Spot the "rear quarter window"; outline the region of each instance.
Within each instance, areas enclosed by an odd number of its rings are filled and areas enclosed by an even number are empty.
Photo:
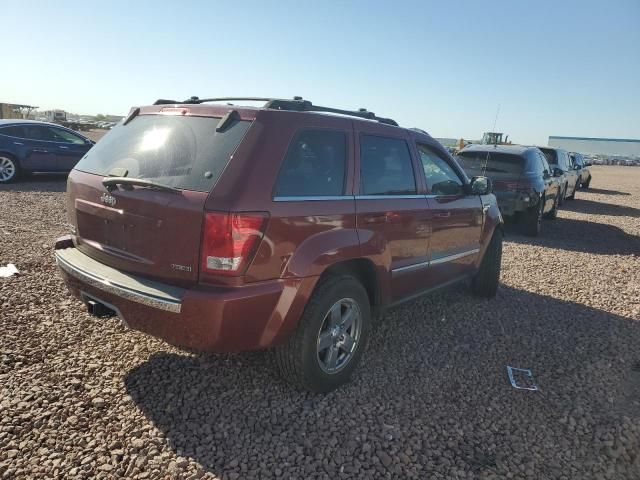
[[[115,168],[126,169],[128,177],[144,179],[181,189],[206,192],[210,191],[220,176],[252,122],[239,120],[235,121],[219,132],[215,131],[220,118],[159,115],[145,115],[136,117],[127,125],[118,124],[86,154],[75,167],[78,170],[107,177]]]
[[[343,194],[344,190],[346,155],[347,157],[346,134],[341,131],[317,130],[307,130],[297,133],[289,147],[282,163],[274,189],[274,197],[322,196],[339,196]]]

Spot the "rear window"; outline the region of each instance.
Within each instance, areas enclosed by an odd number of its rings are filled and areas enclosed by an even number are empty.
[[[84,172],[107,176],[115,169],[127,169],[127,177],[144,179],[181,189],[208,192],[215,184],[250,125],[249,121],[235,121],[220,132],[215,132],[220,118],[158,115],[144,115],[134,118],[129,124],[116,126],[92,148],[80,161],[75,168]]]
[[[496,152],[485,152],[481,151],[463,152],[458,153],[458,162],[469,176],[473,176],[484,175],[499,174],[520,175],[523,171],[526,164],[526,159],[522,156]]]

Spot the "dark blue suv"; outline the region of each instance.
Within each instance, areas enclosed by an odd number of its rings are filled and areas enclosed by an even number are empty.
[[[10,182],[18,177],[20,173],[43,172],[69,172],[94,144],[91,140],[71,130],[55,124],[25,120],[0,120],[0,184]]]

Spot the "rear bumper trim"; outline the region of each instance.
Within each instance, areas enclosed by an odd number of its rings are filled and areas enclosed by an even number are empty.
[[[123,298],[132,301],[155,308],[175,313],[181,313],[182,301],[178,299],[162,297],[121,285],[103,277],[90,272],[65,260],[61,253],[65,250],[59,250],[55,252],[56,262],[61,269],[71,276],[86,284],[98,289]]]

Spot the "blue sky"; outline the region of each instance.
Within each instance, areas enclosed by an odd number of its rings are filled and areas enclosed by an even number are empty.
[[[348,108],[364,107],[397,120],[401,125],[422,128],[437,137],[480,138],[482,132],[492,129],[498,104],[500,108],[496,130],[508,133],[515,142],[546,144],[548,135],[640,138],[640,0],[580,1],[413,2],[409,1],[166,1],[44,2],[0,0],[0,16],[5,47],[1,55],[0,100],[89,114],[102,113],[125,114],[131,106],[152,103],[156,99],[238,95],[290,97],[299,94],[318,104]]]

